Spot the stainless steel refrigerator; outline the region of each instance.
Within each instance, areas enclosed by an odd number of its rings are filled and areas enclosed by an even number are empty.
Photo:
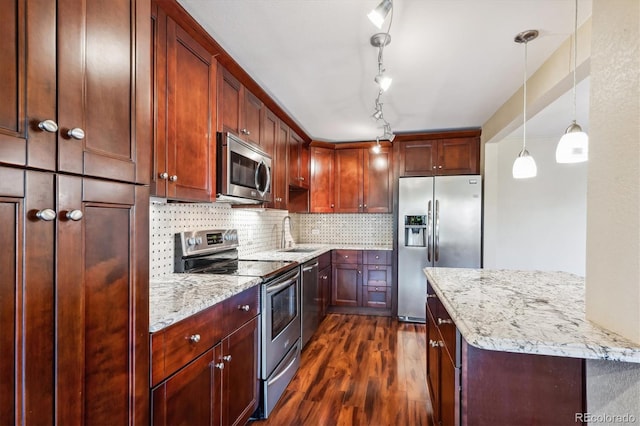
[[[426,317],[425,305],[426,295],[426,278],[422,270],[427,266],[442,267],[462,267],[477,268],[481,267],[481,239],[482,185],[481,176],[477,175],[463,176],[416,177],[399,178],[398,257],[398,318],[403,321],[424,322]]]

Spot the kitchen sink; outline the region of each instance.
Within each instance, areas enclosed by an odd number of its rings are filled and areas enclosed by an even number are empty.
[[[277,250],[280,252],[299,253],[309,253],[318,250],[317,248],[306,248],[298,247],[294,247],[292,248]]]

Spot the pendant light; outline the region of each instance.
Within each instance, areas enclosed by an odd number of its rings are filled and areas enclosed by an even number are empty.
[[[526,127],[527,117],[526,113],[527,99],[527,44],[538,36],[538,30],[528,30],[517,34],[513,41],[524,45],[524,73],[523,96],[523,146],[513,165],[512,172],[513,178],[518,179],[531,178],[537,176],[537,167],[534,159],[529,153],[526,148]]]
[[[380,4],[367,15],[370,20],[377,28],[381,29],[384,21],[392,8],[392,4],[391,0],[383,0]]]
[[[573,121],[568,127],[558,143],[556,151],[556,163],[576,163],[588,161],[588,136],[576,122],[577,115],[576,110],[576,79],[577,57],[577,30],[578,8],[578,0],[575,0],[575,15],[574,24],[573,47],[573,52],[574,56],[573,61]]]

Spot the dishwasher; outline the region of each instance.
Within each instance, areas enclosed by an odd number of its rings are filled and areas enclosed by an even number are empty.
[[[302,272],[301,283],[302,300],[301,315],[301,337],[302,347],[304,348],[318,327],[320,322],[320,298],[318,282],[318,259],[316,258],[301,265]]]

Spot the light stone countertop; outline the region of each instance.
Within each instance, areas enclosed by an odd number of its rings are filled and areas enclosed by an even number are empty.
[[[564,272],[555,272],[446,268],[425,268],[424,272],[433,288],[462,335],[469,344],[482,349],[578,358],[608,360],[640,363],[640,346],[585,319],[585,300],[584,278]]]
[[[150,280],[150,325],[149,329],[151,333],[159,331],[166,327],[201,311],[260,283],[261,279],[257,277],[236,276],[211,274],[192,274],[174,273]],[[371,250],[392,250],[392,246],[316,244],[296,244],[294,247],[314,250],[309,252],[289,252],[276,250],[264,251],[241,259],[250,260],[285,260],[303,263],[334,249]]]
[[[193,274],[175,273],[150,281],[150,332],[156,332],[172,324],[199,312],[243,291],[261,283],[261,278],[254,277],[208,274]]]

